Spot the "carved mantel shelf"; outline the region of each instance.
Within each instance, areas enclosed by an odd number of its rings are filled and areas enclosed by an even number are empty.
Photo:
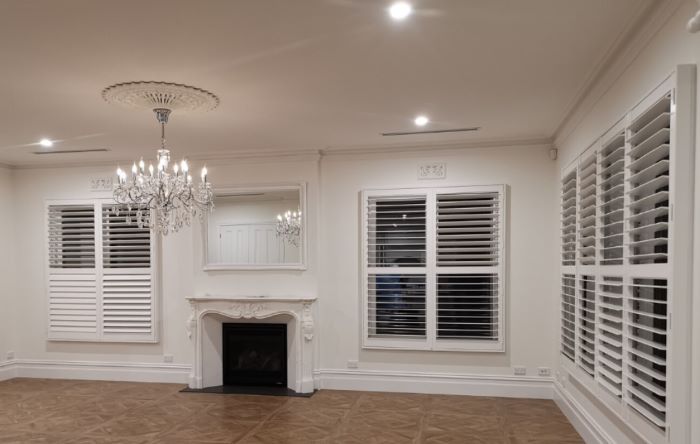
[[[294,358],[294,378],[290,379],[290,388],[299,392],[306,392],[313,391],[313,344],[314,332],[313,305],[317,298],[313,296],[286,297],[229,296],[221,295],[206,295],[186,298],[190,304],[191,314],[185,325],[188,337],[192,340],[194,347],[195,363],[191,377],[190,388],[203,388],[207,382],[203,380],[203,367],[202,342],[203,332],[202,327],[205,316],[212,314],[223,316],[231,319],[262,320],[279,315],[288,315],[290,320],[289,328],[293,329],[293,350],[290,350],[290,357]]]

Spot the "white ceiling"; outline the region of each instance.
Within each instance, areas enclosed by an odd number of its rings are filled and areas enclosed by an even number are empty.
[[[295,150],[445,142],[443,141],[550,138],[592,73],[638,11],[652,0],[413,0],[417,13],[401,24],[390,20],[384,10],[388,2],[380,0],[61,0],[1,0],[0,9],[0,163],[16,165],[125,159],[153,152],[160,136],[155,119],[148,111],[130,111],[104,103],[99,92],[112,83],[139,80],[157,80],[191,84],[214,92],[222,99],[219,108],[206,114],[172,115],[167,137],[175,158],[241,151]],[[411,119],[420,112],[431,116],[433,129],[469,126],[483,127],[479,133],[385,137],[380,132],[414,129]],[[61,140],[53,149],[109,148],[111,152],[41,156],[32,154],[42,136]]]

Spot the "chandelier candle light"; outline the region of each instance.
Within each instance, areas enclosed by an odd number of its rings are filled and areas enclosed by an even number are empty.
[[[129,211],[135,210],[138,227],[147,227],[156,232],[166,235],[171,232],[177,232],[184,226],[190,226],[193,217],[198,216],[203,219],[205,213],[213,210],[213,189],[207,178],[207,170],[204,166],[201,171],[201,182],[195,184],[190,173],[190,167],[186,159],[174,164],[170,168],[170,150],[166,147],[165,134],[165,126],[173,109],[180,111],[208,111],[219,105],[219,98],[209,92],[192,86],[163,82],[128,82],[114,85],[103,90],[102,95],[105,101],[136,109],[153,109],[161,128],[161,146],[157,153],[157,165],[149,164],[148,169],[143,159],[132,165],[130,175],[119,167],[117,171],[118,182],[114,190],[114,198],[117,204],[112,211],[118,215],[120,206],[126,206]]]
[[[286,211],[283,216],[282,214],[277,216],[276,234],[287,242],[294,246],[298,246],[302,228],[302,212],[299,210],[294,212],[290,211]]]

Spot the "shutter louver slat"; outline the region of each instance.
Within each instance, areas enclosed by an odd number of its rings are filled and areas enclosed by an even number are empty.
[[[567,266],[574,266],[576,261],[577,223],[576,204],[577,182],[576,172],[574,170],[562,180],[562,212],[561,229],[562,251],[561,253],[562,265]]]
[[[632,124],[629,129],[630,150],[628,154],[628,162],[629,176],[627,180],[628,185],[629,205],[630,215],[627,220],[631,230],[628,245],[630,264],[666,263],[668,250],[668,223],[670,171],[670,95],[667,95],[639,116]]]
[[[562,289],[561,293],[562,317],[561,348],[562,354],[573,362],[575,361],[575,351],[576,309],[575,282],[575,276],[571,274],[566,274],[562,276]]]
[[[103,255],[103,265],[104,269],[128,268],[149,268],[151,264],[151,239],[149,227],[138,227],[136,220],[138,209],[130,209],[125,206],[119,206],[116,215],[111,205],[103,205],[102,210],[102,233]],[[147,218],[149,210],[142,210]]]
[[[49,339],[77,339],[82,338],[87,339],[97,336],[97,289],[95,273],[75,274],[63,274],[49,273]]]
[[[103,318],[103,332],[108,333],[147,334],[152,333],[152,299],[151,276],[149,272],[142,274],[115,275],[109,274],[103,275],[103,296],[102,300]]]

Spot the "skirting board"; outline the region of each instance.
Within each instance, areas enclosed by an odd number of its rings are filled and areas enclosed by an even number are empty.
[[[614,444],[613,440],[588,412],[586,412],[579,402],[568,393],[556,380],[554,383],[554,400],[582,438],[588,444]]]
[[[37,360],[18,359],[0,364],[0,380],[18,377],[61,379],[106,380],[119,381],[175,383],[187,384],[191,371],[191,365],[173,364],[117,362],[71,361],[49,360]]]
[[[315,371],[316,387],[328,389],[420,393],[528,398],[543,399],[554,399],[553,378],[501,375],[480,375],[414,372],[398,372],[371,370],[322,369]]]

